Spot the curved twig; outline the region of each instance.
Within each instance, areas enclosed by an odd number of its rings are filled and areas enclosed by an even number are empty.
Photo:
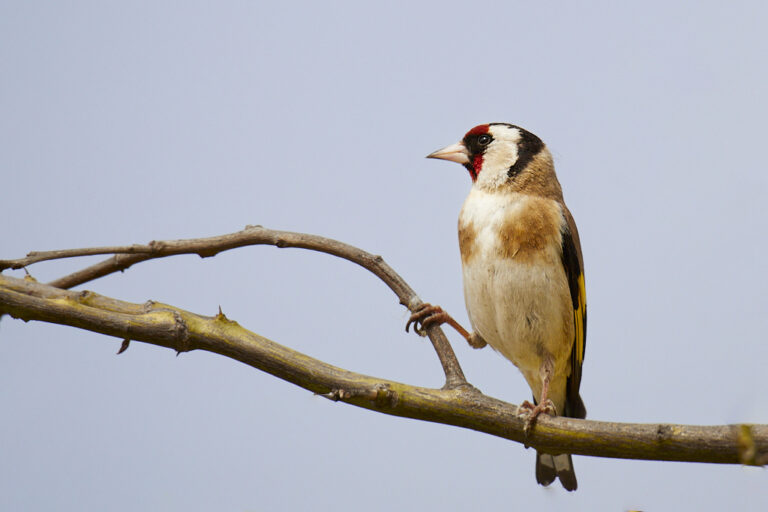
[[[212,317],[204,317],[167,305],[149,302],[143,305],[133,304],[86,292],[66,291],[26,279],[18,279],[0,275],[0,310],[22,320],[38,320],[72,326],[128,340],[137,340],[182,351],[201,349],[221,354],[257,368],[328,398],[384,413],[463,427],[523,443],[544,451],[618,458],[760,465],[768,462],[768,425],[693,426],[662,424],[623,424],[541,416],[532,433],[526,439],[523,420],[517,417],[515,406],[484,395],[470,387],[455,389],[429,389],[362,375],[333,366],[282,346],[243,328],[220,313]]]
[[[227,250],[254,245],[271,245],[281,248],[302,248],[330,254],[360,265],[380,278],[397,296],[401,304],[414,312],[423,303],[412,288],[378,255],[374,255],[353,246],[328,238],[315,235],[267,229],[261,226],[247,226],[243,231],[213,237],[167,241],[153,241],[145,245],[120,246],[37,252],[30,252],[26,258],[11,260],[0,260],[0,268],[20,268],[42,261],[100,254],[117,254],[111,258],[82,270],[51,282],[50,285],[61,288],[69,288],[111,273],[124,270],[138,262],[179,254],[197,254],[202,257],[210,257]],[[450,389],[469,386],[458,361],[445,335],[439,326],[430,326],[426,330],[446,375],[446,388]]]

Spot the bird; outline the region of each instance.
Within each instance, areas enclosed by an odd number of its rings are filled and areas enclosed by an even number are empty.
[[[468,331],[439,306],[424,303],[409,318],[406,329],[411,325],[423,336],[427,327],[446,323],[452,326],[476,349],[489,345],[511,362],[521,371],[533,394],[534,404],[524,401],[517,410],[526,419],[525,428],[527,435],[540,413],[585,419],[586,409],[579,393],[585,349],[587,317],[583,259],[576,224],[564,201],[561,186],[556,176],[551,153],[539,137],[515,124],[491,123],[476,126],[467,132],[461,141],[429,154],[427,158],[447,160],[464,165],[473,184],[459,214],[458,235],[462,265],[464,298],[472,330]],[[537,451],[535,475],[538,483],[546,486],[558,479],[567,491],[577,490],[577,481],[570,454],[551,454]]]

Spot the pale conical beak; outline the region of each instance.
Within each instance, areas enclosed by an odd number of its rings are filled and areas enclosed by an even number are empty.
[[[428,155],[427,158],[443,159],[455,162],[461,164],[465,164],[469,163],[469,155],[466,146],[461,142],[459,142],[436,151]]]

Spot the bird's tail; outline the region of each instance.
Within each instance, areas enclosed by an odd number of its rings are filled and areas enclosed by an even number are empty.
[[[551,484],[557,478],[559,478],[563,487],[569,491],[573,491],[577,489],[577,481],[573,466],[572,458],[570,454],[551,455],[546,453],[537,452],[536,457],[536,478],[538,483],[544,486]]]

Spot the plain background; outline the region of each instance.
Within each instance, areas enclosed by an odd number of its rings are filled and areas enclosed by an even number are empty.
[[[579,228],[586,262],[589,326],[582,393],[592,420],[705,424],[768,422],[767,270],[766,65],[768,16],[763,2],[452,2],[371,4],[356,2],[153,2],[3,2],[0,8],[0,258],[20,257],[29,251],[216,235],[255,224],[334,237],[383,256],[420,294],[465,321],[455,220],[471,181],[460,165],[423,159],[427,153],[459,140],[475,124],[502,120],[528,128],[547,142]],[[510,510],[532,506],[542,510],[762,510],[768,502],[768,474],[759,468],[575,457],[580,488],[575,494],[534,484],[534,451],[473,431],[386,416],[331,402],[216,354],[174,352],[138,343],[117,357],[120,341],[76,329],[3,318],[0,327],[0,510]],[[403,332],[407,312],[374,276],[351,264],[312,252],[259,247],[228,252],[209,259],[187,256],[149,262],[84,287],[127,301],[159,300],[202,314],[225,313],[245,326],[290,347],[344,368],[418,385],[440,387],[444,377],[429,342]],[[518,404],[530,394],[518,370],[491,350],[472,351],[458,336],[449,333],[469,380],[487,394]],[[29,272],[44,282],[99,259],[37,264]]]

